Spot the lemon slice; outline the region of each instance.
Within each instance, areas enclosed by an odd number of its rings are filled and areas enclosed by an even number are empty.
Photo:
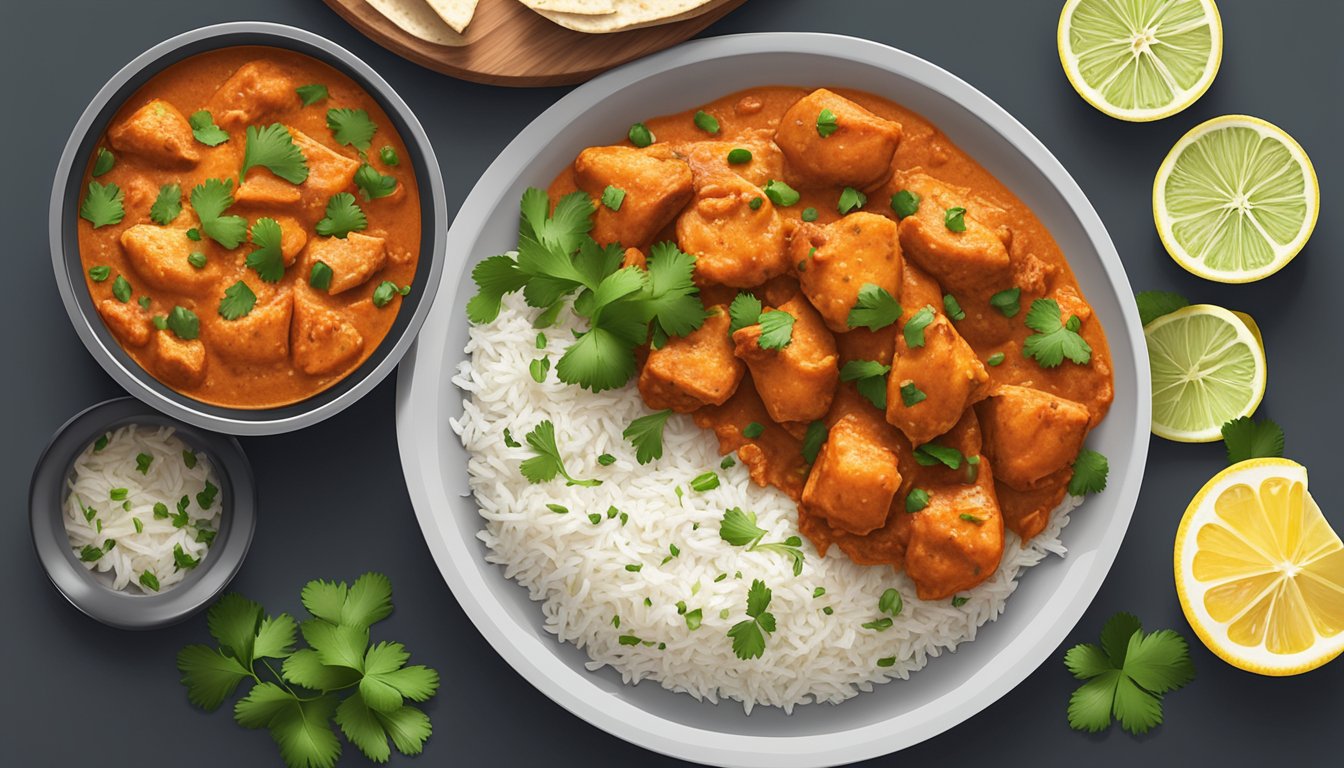
[[[1092,106],[1117,119],[1138,122],[1157,120],[1178,113],[1199,99],[1215,79],[1221,61],[1223,36],[1220,17],[1213,0],[1068,0],[1061,13],[1057,33],[1058,53],[1066,75],[1075,90]]]
[[[1221,427],[1227,421],[1252,414],[1263,398],[1266,382],[1266,356],[1257,335],[1234,313],[1213,305],[1191,305],[1153,320],[1144,329],[1151,369],[1153,406],[1152,431],[1160,437],[1181,442],[1209,442],[1221,439]]]
[[[1344,546],[1307,490],[1307,470],[1287,459],[1263,458],[1242,462],[1220,472],[1200,490],[1186,510],[1177,532],[1174,553],[1175,580],[1180,604],[1192,628],[1211,651],[1238,668],[1264,675],[1294,675],[1319,667],[1344,651]]]
[[[1173,259],[1185,269],[1203,278],[1226,283],[1243,283],[1262,279],[1280,270],[1300,252],[1313,231],[1319,213],[1319,183],[1309,158],[1294,139],[1276,126],[1251,116],[1229,115],[1206,121],[1178,140],[1158,170],[1153,191],[1154,218],[1162,242]]]

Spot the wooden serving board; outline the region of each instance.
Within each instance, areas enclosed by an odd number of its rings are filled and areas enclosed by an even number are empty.
[[[459,47],[439,46],[410,35],[362,0],[322,0],[365,36],[404,58],[431,69],[465,80],[494,85],[532,87],[577,84],[611,68],[689,39],[742,4],[746,0],[713,0],[703,13],[680,21],[609,34],[580,33],[559,26],[515,0],[480,0],[473,19],[465,33],[467,45]]]

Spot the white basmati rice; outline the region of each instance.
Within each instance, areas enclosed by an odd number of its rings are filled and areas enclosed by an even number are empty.
[[[190,568],[179,567],[174,554],[178,546],[187,557],[202,561],[207,555],[212,532],[217,532],[224,502],[222,491],[215,492],[208,508],[203,509],[197,496],[209,487],[219,488],[207,455],[196,452],[194,466],[188,467],[190,448],[174,435],[172,427],[143,427],[131,424],[107,435],[107,444],[99,450],[97,441],[86,448],[75,461],[68,481],[64,521],[69,540],[77,558],[90,547],[81,562],[89,570],[112,573],[112,588],[122,590],[132,585],[146,594],[156,591],[141,585],[142,574],[151,573],[163,592],[182,580]],[[138,455],[152,457],[145,472],[138,471]],[[185,497],[185,522],[179,506]]]
[[[557,381],[553,373],[538,385],[529,374],[529,362],[542,356],[556,360],[566,344],[550,341],[539,351],[530,311],[517,295],[508,297],[496,322],[471,328],[468,355],[453,382],[468,393],[462,418],[451,423],[470,453],[469,476],[485,525],[478,537],[490,548],[489,558],[540,601],[547,631],[586,650],[591,671],[611,665],[628,684],[648,679],[703,700],[740,700],[748,714],[757,703],[785,708],[813,702],[839,702],[894,678],[904,679],[943,652],[974,638],[979,626],[1000,616],[1021,572],[1051,553],[1065,554],[1059,535],[1078,499],[1065,499],[1045,530],[1023,548],[1009,531],[1002,565],[991,579],[963,594],[965,603],[919,601],[910,578],[889,568],[857,566],[836,549],[822,559],[806,540],[803,573],[795,577],[787,556],[730,546],[719,537],[719,523],[726,507],[754,510],[768,542],[798,535],[795,504],[781,491],[754,486],[741,463],[722,471],[715,436],[699,430],[688,416],[674,416],[665,427],[663,459],[641,467],[621,433],[632,420],[648,412],[634,386],[596,394]],[[533,485],[521,475],[518,464],[532,452],[506,446],[505,429],[517,441],[544,419],[553,421],[565,467],[574,478],[602,478],[599,488],[567,487],[562,479]],[[774,592],[769,608],[778,623],[761,658],[743,662],[734,655],[727,629],[745,618],[746,592],[753,579],[762,579]],[[880,617],[878,599],[888,587],[899,590],[905,605],[891,628],[880,632],[860,626]],[[690,490],[691,479],[711,469],[721,475],[722,485],[703,494]],[[567,343],[575,326],[571,317],[545,333]],[[692,632],[677,607],[703,613],[701,627]],[[617,459],[604,468],[596,460],[605,451]],[[568,513],[553,512],[546,504],[562,505]],[[641,641],[622,645],[623,636]]]

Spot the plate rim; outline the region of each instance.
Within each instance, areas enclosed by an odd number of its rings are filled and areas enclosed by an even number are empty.
[[[473,560],[479,556],[460,537],[445,537],[435,515],[436,502],[449,503],[448,496],[425,481],[439,470],[436,441],[425,439],[426,425],[446,425],[447,418],[425,412],[424,399],[437,397],[438,377],[446,371],[434,342],[443,343],[459,309],[451,298],[436,304],[416,344],[403,360],[397,388],[397,430],[404,475],[414,510],[434,560],[454,596],[482,636],[513,669],[547,697],[586,722],[624,740],[662,754],[706,764],[775,768],[805,768],[854,762],[896,752],[958,725],[1007,694],[1050,657],[1091,605],[1116,558],[1134,512],[1146,464],[1151,414],[1149,366],[1141,344],[1129,345],[1138,386],[1133,445],[1128,455],[1111,458],[1122,476],[1112,478],[1111,489],[1118,497],[1100,549],[1070,556],[1085,576],[1055,589],[1033,626],[1042,628],[1010,638],[999,653],[1018,662],[980,670],[965,683],[939,697],[936,704],[902,715],[902,728],[892,729],[892,718],[847,730],[801,736],[756,736],[707,730],[667,720],[599,689],[534,636],[508,630],[513,624],[492,602],[481,598],[489,589]],[[1073,214],[1098,255],[1104,275],[1120,299],[1121,323],[1136,342],[1142,339],[1142,329],[1122,261],[1100,217],[1076,181],[1048,149],[1012,115],[969,83],[919,56],[873,41],[830,33],[778,32],[720,36],[688,42],[613,70],[570,92],[532,121],[494,160],[464,201],[447,239],[451,249],[458,240],[471,241],[503,191],[490,188],[496,178],[522,173],[536,152],[530,148],[548,143],[555,129],[616,93],[664,71],[719,58],[756,54],[800,54],[845,60],[884,70],[951,98],[994,130],[1042,174]],[[465,271],[444,270],[440,291],[454,297]],[[419,363],[420,344],[432,351]]]

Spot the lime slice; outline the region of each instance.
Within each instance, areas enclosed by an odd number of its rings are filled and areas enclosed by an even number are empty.
[[[1278,127],[1254,117],[1232,115],[1215,118],[1197,126],[1178,141],[1160,167],[1153,187],[1154,220],[1166,249],[1177,263],[1196,275],[1223,283],[1243,283],[1261,279],[1281,269],[1301,251],[1313,231],[1319,211],[1319,187],[1313,165],[1298,143]]]
[[[1211,442],[1221,439],[1221,427],[1227,421],[1252,414],[1262,399],[1266,383],[1266,358],[1260,343],[1245,322],[1228,310],[1213,305],[1191,305],[1154,320],[1144,329],[1152,374],[1153,402],[1152,431],[1158,436],[1181,442]]]
[[[1060,59],[1071,85],[1086,101],[1104,113],[1121,120],[1144,122],[1168,117],[1190,106],[1209,88],[1220,66],[1223,36],[1220,17],[1213,0],[1068,0],[1061,14],[1056,38]]]

